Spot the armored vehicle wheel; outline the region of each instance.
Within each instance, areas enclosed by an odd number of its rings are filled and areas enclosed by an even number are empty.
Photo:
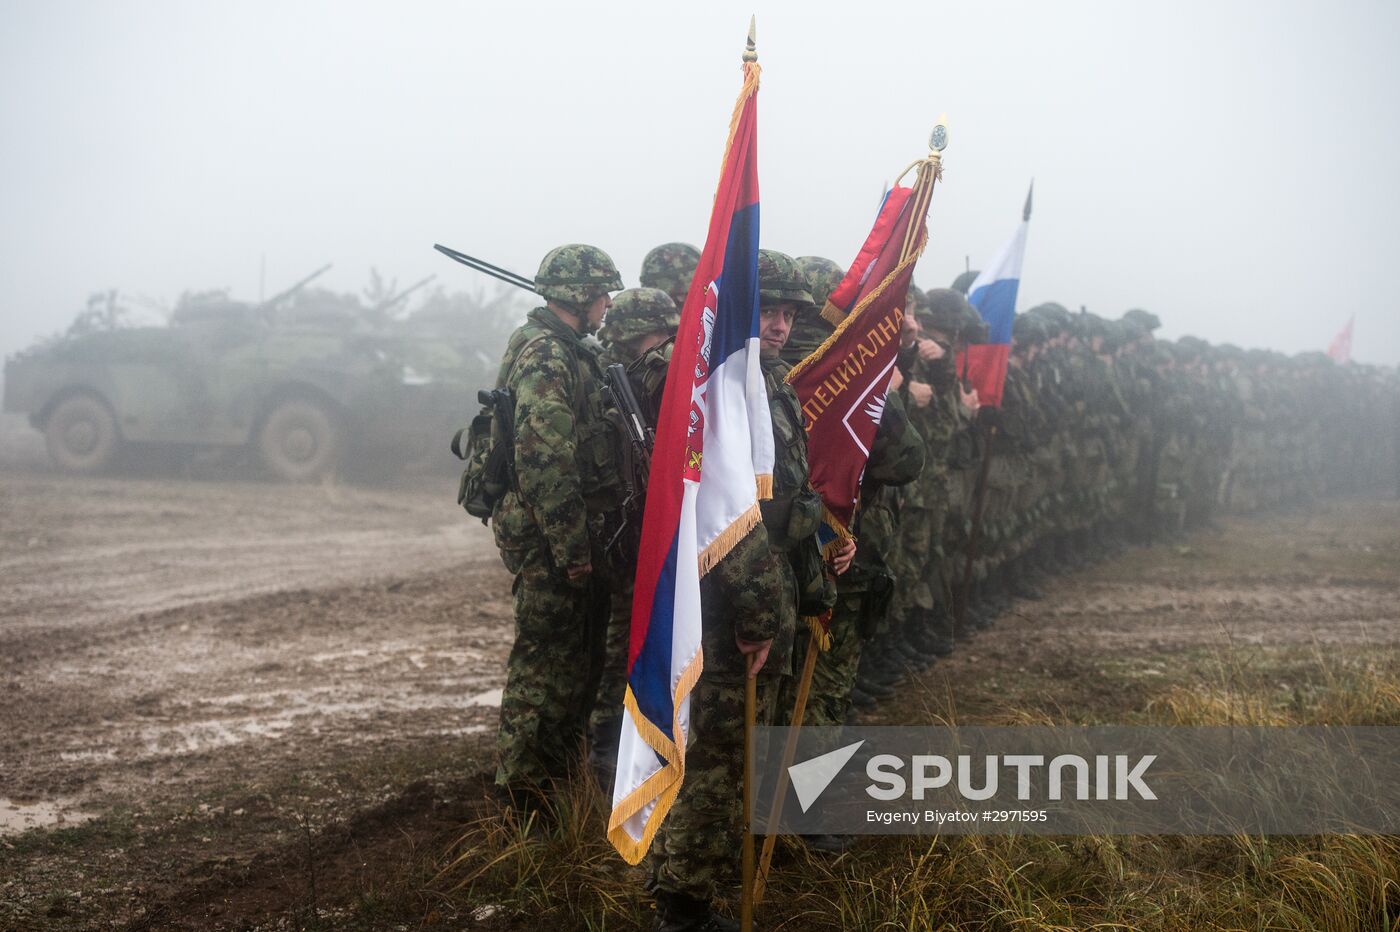
[[[338,461],[342,442],[340,426],[336,417],[320,404],[306,399],[292,399],[281,403],[271,411],[264,421],[258,436],[258,451],[265,466],[278,478],[284,481],[299,482],[316,479],[333,471]]]
[[[88,395],[77,395],[61,401],[48,418],[45,428],[46,445],[50,457],[55,464],[64,470],[84,474],[96,473],[110,466],[115,458],[121,442],[115,418],[107,406],[95,397]]]

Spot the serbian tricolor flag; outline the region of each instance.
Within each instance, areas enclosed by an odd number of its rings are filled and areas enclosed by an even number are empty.
[[[1340,331],[1330,344],[1327,354],[1336,363],[1344,365],[1350,362],[1354,322],[1354,314],[1348,321],[1344,328]]]
[[[969,345],[957,361],[958,369],[976,390],[982,405],[1000,407],[1012,340],[1013,322],[1031,209],[1031,192],[1028,193],[1022,219],[1014,235],[989,267],[980,272],[968,291],[968,300],[989,327],[990,333],[987,343]]]
[[[759,296],[758,291],[759,195],[756,159],[756,101],[760,67],[749,61],[733,118],[706,242],[682,311],[655,434],[634,593],[627,687],[608,835],[628,863],[640,862],[681,788],[688,731],[690,694],[702,670],[700,578],[760,522],[759,499],[771,497],[774,451],[769,406],[759,361]]]
[[[821,314],[836,325],[836,331],[815,351],[790,370],[786,378],[798,396],[806,417],[811,485],[823,498],[825,523],[818,535],[828,551],[851,537],[861,480],[884,409],[885,399],[896,362],[904,307],[916,262],[927,240],[926,217],[930,199],[923,194],[933,183],[932,167],[927,178],[922,171],[913,188],[896,186],[886,194],[875,223],[852,265],[828,298]]]

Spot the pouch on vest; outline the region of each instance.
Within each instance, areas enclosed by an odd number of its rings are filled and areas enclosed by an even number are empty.
[[[466,463],[459,482],[458,502],[469,514],[487,523],[497,503],[513,485],[513,425],[508,423],[513,416],[513,397],[508,389],[481,390],[477,396],[484,406],[468,427],[458,430],[451,440],[451,452]],[[493,431],[493,421],[501,419],[500,430]],[[493,443],[493,432],[497,439]]]
[[[895,586],[893,574],[883,566],[874,568],[862,597],[860,613],[857,623],[858,633],[862,639],[868,639],[876,635],[887,616],[893,600]]]

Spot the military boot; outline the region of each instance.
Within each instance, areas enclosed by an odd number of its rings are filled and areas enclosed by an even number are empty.
[[[887,682],[883,672],[891,664],[883,650],[879,652],[867,652],[863,654],[858,669],[856,683],[861,692],[872,700],[887,698],[894,694],[893,684]]]
[[[654,932],[738,932],[740,926],[738,922],[723,916],[713,911],[708,901],[681,894],[658,890],[656,894],[657,913],[653,928]]]
[[[1056,554],[1062,573],[1072,573],[1082,568],[1083,562],[1076,547],[1074,532],[1066,532],[1058,537]]]
[[[852,687],[851,694],[852,707],[847,715],[846,724],[856,724],[856,710],[867,710],[874,707],[878,703],[877,699],[864,691],[858,683]]]
[[[868,685],[891,687],[896,685],[906,676],[903,667],[891,649],[891,635],[887,632],[882,638],[876,651],[863,653],[859,669],[862,682]],[[880,693],[876,691],[873,695],[880,697]]]
[[[988,587],[985,580],[975,580],[972,585],[969,599],[968,614],[969,621],[975,625],[978,630],[990,627],[995,620],[997,612],[988,595]]]
[[[610,796],[615,773],[618,745],[621,727],[621,719],[604,723],[590,735],[588,759],[588,765],[604,795]]]
[[[1013,606],[1013,597],[1009,566],[1003,563],[988,574],[987,583],[988,597],[995,610],[995,616],[998,617],[1009,612]]]
[[[1043,599],[1043,594],[1031,580],[1031,575],[1028,569],[1028,557],[1021,557],[1007,565],[1007,584],[1010,592],[1015,598],[1037,601]]]
[[[955,646],[953,618],[950,609],[944,601],[937,601],[929,614],[926,630],[926,639],[934,656],[942,657],[951,654]]]

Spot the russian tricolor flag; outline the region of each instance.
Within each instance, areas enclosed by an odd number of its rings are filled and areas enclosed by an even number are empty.
[[[682,312],[662,401],[653,450],[634,594],[627,688],[608,835],[628,863],[640,862],[681,787],[688,731],[690,694],[702,670],[700,577],[761,521],[757,500],[771,496],[774,449],[768,402],[759,361],[759,303],[758,288],[759,196],[756,160],[756,101],[759,67],[747,62],[744,87],[736,106],[705,246]]]
[[[987,343],[969,345],[958,362],[959,368],[977,391],[981,404],[998,408],[1002,398],[1012,339],[1013,322],[1031,211],[1031,193],[1028,194],[1022,220],[1013,236],[992,263],[980,273],[969,288],[968,300],[987,324],[991,333]]]

